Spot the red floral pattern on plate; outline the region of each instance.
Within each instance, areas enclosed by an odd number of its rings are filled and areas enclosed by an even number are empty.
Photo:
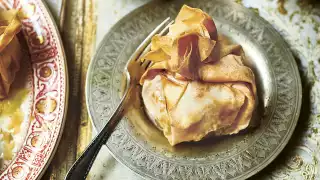
[[[22,30],[28,46],[31,59],[31,66],[33,75],[32,82],[33,89],[32,96],[32,110],[30,115],[35,119],[31,120],[25,140],[21,148],[16,154],[13,160],[5,168],[0,177],[0,179],[26,179],[30,180],[35,179],[42,175],[52,156],[58,144],[63,128],[66,105],[67,89],[67,79],[66,62],[64,53],[62,43],[55,25],[47,9],[40,0],[0,0],[0,8],[5,9],[9,9],[13,8],[22,10],[25,14],[22,22],[23,26]]]

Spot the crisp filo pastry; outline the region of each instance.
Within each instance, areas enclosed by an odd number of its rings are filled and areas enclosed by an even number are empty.
[[[19,19],[17,10],[10,10],[6,11],[0,11],[0,99],[7,97],[12,83],[18,70],[20,69],[20,61],[22,57],[22,52],[20,44],[16,35],[21,29],[21,23]]]
[[[234,134],[246,128],[249,124],[255,105],[256,87],[254,74],[251,69],[242,63],[245,57],[241,46],[237,45],[229,44],[225,39],[218,36],[216,27],[211,17],[207,14],[199,9],[192,8],[184,5],[176,18],[175,23],[171,26],[167,35],[163,36],[157,35],[153,37],[151,44],[151,51],[146,54],[143,58],[153,62],[152,66],[147,69],[140,80],[142,87],[142,96],[146,111],[151,120],[161,129],[171,145],[175,145],[182,142],[193,141],[198,141],[210,134],[225,135]]]

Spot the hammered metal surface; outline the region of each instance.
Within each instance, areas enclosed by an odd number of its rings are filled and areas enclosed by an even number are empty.
[[[184,2],[190,6],[200,8],[213,17],[218,27],[218,32],[227,35],[234,41],[242,45],[249,59],[247,63],[256,72],[259,95],[259,103],[264,111],[258,115],[262,123],[258,129],[250,133],[229,138],[216,145],[218,150],[190,156],[182,156],[161,148],[154,147],[144,139],[140,137],[134,126],[125,118],[113,134],[107,145],[110,150],[118,160],[140,175],[154,179],[244,179],[258,172],[272,161],[281,151],[288,141],[295,127],[299,114],[301,102],[301,86],[299,74],[294,60],[289,49],[280,36],[267,22],[241,6],[233,3],[207,0],[201,1],[190,1]],[[122,71],[127,59],[137,46],[152,29],[167,16],[175,17],[181,5],[177,0],[175,4],[159,4],[155,2],[133,12],[118,22],[104,38],[89,69],[87,87],[87,99],[90,113],[96,128],[100,130],[119,100],[118,94],[120,86]]]

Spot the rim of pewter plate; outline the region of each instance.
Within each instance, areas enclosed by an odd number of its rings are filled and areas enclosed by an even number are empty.
[[[268,59],[274,79],[275,87],[274,92],[276,96],[271,99],[276,104],[270,114],[270,121],[254,142],[240,151],[227,158],[217,161],[210,160],[206,162],[186,157],[180,159],[174,156],[170,158],[148,149],[146,144],[140,142],[130,134],[126,128],[128,124],[126,118],[122,120],[107,143],[108,148],[113,156],[120,162],[143,177],[154,179],[179,179],[183,178],[194,179],[245,179],[255,174],[272,162],[283,149],[289,140],[296,126],[300,112],[302,93],[301,83],[298,69],[290,49],[276,30],[264,19],[242,6],[232,2],[223,2],[216,0],[204,0],[200,1],[191,0],[187,1],[175,1],[166,3],[158,1],[151,2],[131,12],[115,24],[101,42],[94,58],[89,66],[86,85],[86,98],[89,114],[96,129],[100,131],[119,100],[118,94],[123,67],[126,62],[120,60],[130,55],[141,41],[133,41],[138,38],[142,39],[158,24],[167,16],[175,17],[183,4],[199,8],[210,15],[216,20],[227,24],[231,23],[249,35],[252,41],[256,41]],[[270,137],[270,130],[281,137],[273,137],[275,144],[263,144],[263,140]]]

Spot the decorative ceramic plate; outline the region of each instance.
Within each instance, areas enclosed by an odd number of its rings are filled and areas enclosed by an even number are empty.
[[[302,93],[299,73],[294,59],[288,47],[282,38],[270,24],[253,12],[239,5],[228,1],[208,0],[191,0],[182,2],[192,7],[199,8],[213,17],[218,29],[218,33],[225,35],[238,44],[242,44],[248,60],[246,64],[252,68],[256,76],[258,96],[258,107],[251,122],[260,122],[258,126],[240,134],[205,140],[195,143],[184,143],[171,147],[160,131],[147,119],[140,103],[132,102],[133,106],[127,113],[107,143],[108,148],[115,158],[138,174],[146,178],[157,179],[244,179],[253,175],[268,165],[282,150],[290,138],[296,125],[300,111]],[[173,1],[165,3],[161,2],[153,2],[136,10],[125,17],[116,24],[105,37],[97,51],[96,55],[89,68],[87,82],[87,102],[90,115],[97,130],[100,131],[114,109],[120,100],[119,92],[121,92],[122,74],[126,62],[131,54],[147,35],[155,27],[167,17],[175,18],[182,5],[181,1]]]
[[[10,90],[9,97],[4,100],[0,101],[0,118],[1,128],[0,135],[3,141],[10,141],[4,143],[3,156],[1,159],[1,171],[0,179],[25,179],[30,180],[40,178],[44,172],[56,149],[62,133],[67,104],[68,86],[66,60],[61,39],[59,33],[53,20],[47,9],[41,0],[0,0],[0,9],[18,9],[22,12],[19,16],[22,20],[22,31],[18,36],[21,43],[24,47],[26,54],[21,63],[21,67]]]

